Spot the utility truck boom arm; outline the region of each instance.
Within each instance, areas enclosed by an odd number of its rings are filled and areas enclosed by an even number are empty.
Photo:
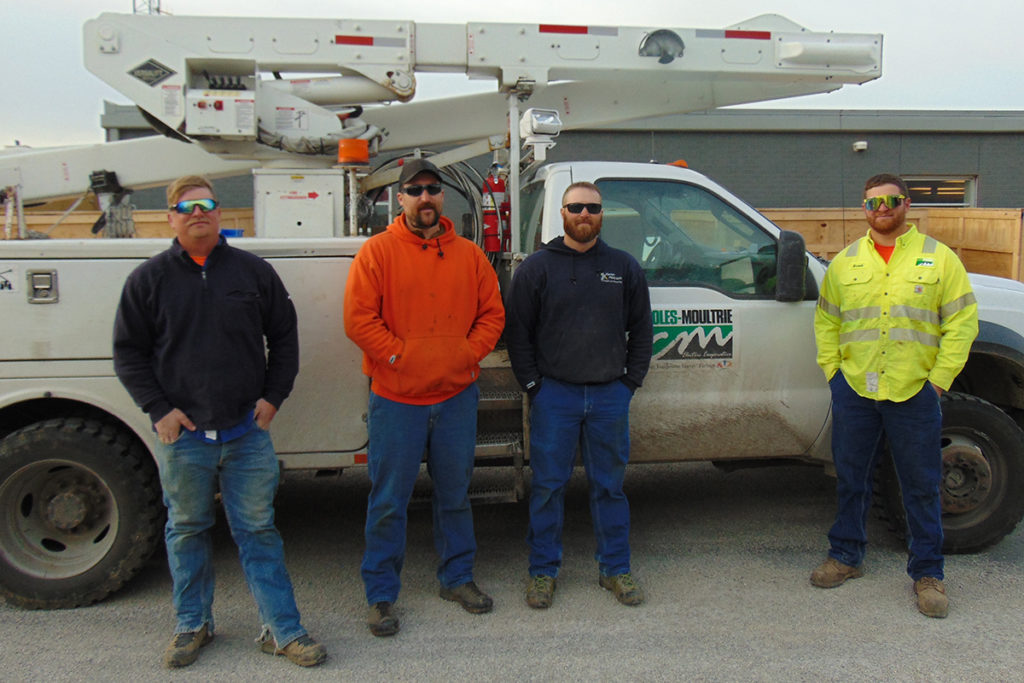
[[[594,26],[478,22],[448,24],[382,20],[179,17],[104,13],[84,26],[84,57],[87,68],[139,106],[165,135],[198,144],[194,147],[147,139],[0,157],[0,182],[17,187],[23,201],[80,195],[89,188],[88,170],[115,169],[123,185],[138,188],[167,183],[184,166],[211,176],[239,173],[257,165],[324,168],[334,163],[337,140],[354,137],[367,139],[376,151],[474,141],[508,133],[509,94],[558,112],[565,130],[627,120],[828,91],[881,76],[881,35],[811,32],[778,15],[763,15],[724,29]],[[416,73],[462,73],[473,79],[492,79],[496,84],[494,92],[415,102]],[[279,78],[290,71],[303,77]]]
[[[530,105],[558,110],[566,129],[631,119],[827,91],[877,78],[881,72],[881,35],[813,33],[781,17],[767,14],[722,30],[652,27],[580,26],[516,23],[433,24],[408,21],[185,17],[103,14],[83,28],[86,67],[138,105],[168,130],[195,140],[210,152],[224,157],[265,161],[300,154],[326,157],[321,165],[330,165],[337,139],[362,136],[384,149],[460,142],[505,133],[506,93],[533,94]],[[417,72],[463,73],[474,79],[492,79],[498,83],[494,93],[387,107],[379,103],[406,102],[415,97]],[[294,79],[278,78],[284,71],[319,75]]]

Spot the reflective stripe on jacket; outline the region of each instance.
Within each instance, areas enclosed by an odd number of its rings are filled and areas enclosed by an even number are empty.
[[[964,267],[953,251],[935,239],[921,234],[912,223],[908,231],[898,238],[888,265],[879,255],[869,234],[848,246],[833,259],[824,278],[815,317],[817,360],[828,380],[840,369],[852,388],[861,396],[878,400],[904,401],[916,394],[927,380],[946,391],[964,366],[978,329],[977,305]]]

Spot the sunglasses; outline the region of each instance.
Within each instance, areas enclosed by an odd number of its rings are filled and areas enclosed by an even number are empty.
[[[218,202],[210,197],[201,199],[183,200],[169,208],[180,214],[184,214],[188,215],[192,214],[195,208],[199,207],[204,214],[217,208]]]
[[[439,194],[443,188],[440,183],[433,183],[435,184],[417,185],[411,185],[403,187],[400,191],[412,197],[419,197],[425,189],[429,195],[434,196]]]
[[[602,203],[581,203],[575,202],[564,205],[564,207],[569,213],[576,214],[580,214],[585,209],[591,214],[597,214],[602,212]]]
[[[890,209],[894,209],[902,204],[908,198],[904,195],[900,194],[898,195],[882,195],[865,199],[863,202],[865,209],[872,212],[877,211],[883,204]]]

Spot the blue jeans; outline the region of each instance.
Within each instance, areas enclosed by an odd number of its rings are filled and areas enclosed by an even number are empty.
[[[269,434],[255,427],[242,436],[225,443],[205,443],[184,433],[173,445],[158,444],[156,450],[164,499],[169,512],[165,532],[168,560],[173,583],[173,601],[177,618],[176,633],[197,631],[205,622],[212,633],[214,625],[212,610],[214,583],[211,530],[215,521],[215,496],[218,478],[225,512],[249,588],[256,601],[263,626],[268,628],[281,648],[305,633],[294,598],[292,584],[285,566],[282,539],[274,524],[273,500],[279,481],[279,467]]]
[[[366,548],[361,568],[367,603],[394,602],[398,596],[406,543],[407,509],[425,452],[428,472],[433,484],[432,508],[434,545],[440,560],[436,575],[442,587],[454,588],[472,580],[476,548],[471,507],[468,492],[474,464],[479,390],[475,383],[453,397],[434,405],[415,405],[395,402],[370,392],[368,426],[369,436],[368,469],[371,482],[365,530]]]
[[[943,578],[942,529],[940,488],[942,473],[940,399],[928,381],[914,397],[902,402],[878,401],[861,397],[848,384],[840,371],[830,381],[833,404],[832,450],[837,476],[838,512],[828,536],[831,544],[830,556],[849,566],[859,566],[863,561],[867,542],[866,523],[872,500],[873,478],[879,457],[883,452],[883,439],[887,438],[902,492],[907,521],[909,554],[906,572],[915,580],[925,577]]]
[[[566,383],[545,377],[534,399],[530,414],[530,463],[532,474],[528,536],[530,575],[557,576],[562,562],[562,539],[565,490],[572,473],[578,444],[588,479],[590,509],[597,545],[595,556],[601,575],[610,576],[630,572],[629,525],[629,505],[623,490],[625,470],[629,455],[629,409],[632,393],[628,387],[618,380],[602,385],[581,385]]]

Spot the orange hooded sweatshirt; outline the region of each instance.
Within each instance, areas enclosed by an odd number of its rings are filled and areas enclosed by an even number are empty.
[[[475,243],[455,234],[451,220],[441,216],[442,234],[426,241],[408,229],[403,213],[385,231],[368,239],[357,252],[347,279],[344,298],[345,333],[363,350],[362,372],[372,378],[372,391],[385,398],[407,404],[426,405],[442,402],[466,388],[479,377],[479,362],[494,348],[504,328],[504,312],[496,274],[481,249]]]

